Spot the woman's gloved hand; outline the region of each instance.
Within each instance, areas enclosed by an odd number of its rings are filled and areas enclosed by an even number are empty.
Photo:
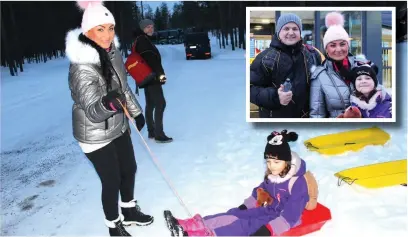
[[[104,106],[107,110],[118,112],[123,112],[122,104],[123,105],[125,106],[126,102],[126,99],[125,94],[119,92],[115,90],[116,91],[112,91],[108,92],[106,96],[102,97],[102,102]]]

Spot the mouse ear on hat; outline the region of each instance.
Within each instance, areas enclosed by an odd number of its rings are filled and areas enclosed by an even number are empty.
[[[276,131],[273,131],[269,136],[268,134],[267,141],[271,141],[269,140],[274,139],[272,138],[278,135],[282,135],[282,134]]]
[[[298,138],[298,134],[295,132],[289,132],[288,134],[287,130],[283,130],[281,133],[286,141],[287,142],[296,141]]]

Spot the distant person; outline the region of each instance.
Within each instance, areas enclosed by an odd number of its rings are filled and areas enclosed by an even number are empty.
[[[250,102],[259,106],[259,118],[309,118],[309,99],[311,67],[320,65],[323,60],[318,50],[311,46],[304,45],[301,38],[302,26],[301,20],[296,14],[288,13],[280,16],[276,24],[276,30],[269,48],[257,55],[250,67]],[[286,92],[283,85],[287,78],[291,84],[291,88]]]
[[[361,113],[363,118],[392,118],[391,110],[392,106],[391,104],[392,100],[389,94],[385,92],[385,97],[381,91],[376,90],[378,83],[375,68],[372,68],[370,65],[366,64],[353,68],[352,73],[352,82],[354,85],[355,90],[351,96],[351,106],[357,106]]]
[[[167,79],[162,65],[160,52],[150,39],[154,32],[154,24],[152,20],[148,19],[140,20],[139,27],[135,32],[135,43],[134,41],[135,51],[143,58],[153,71],[153,74],[141,88],[145,89],[146,106],[145,113],[148,132],[148,137],[153,139],[157,142],[163,143],[172,142],[172,138],[167,136],[164,132],[163,125],[163,118],[166,105],[166,101],[164,97],[162,85],[166,82]],[[153,110],[154,112],[154,118],[153,115]]]
[[[147,225],[153,222],[153,216],[143,214],[134,197],[135,176],[137,168],[130,133],[128,120],[123,111],[122,105],[126,106],[131,116],[135,119],[137,127],[140,131],[144,127],[145,121],[141,107],[127,84],[127,75],[119,48],[119,43],[115,35],[115,20],[111,12],[99,2],[78,2],[79,7],[84,10],[81,27],[68,32],[66,38],[66,55],[70,61],[69,76],[69,86],[74,103],[72,110],[73,135],[86,156],[92,163],[102,183],[102,204],[105,217],[105,223],[109,228],[110,236],[131,236],[124,228],[124,225],[136,224]],[[84,216],[78,216],[74,218],[84,219]],[[121,215],[118,209],[118,203],[121,208]],[[85,221],[95,222],[89,218]],[[122,199],[119,203],[119,193]]]
[[[344,22],[344,18],[339,12],[331,12],[326,15],[325,19],[327,30],[324,35],[323,42],[326,58],[325,62],[314,70],[312,75],[310,101],[310,118],[335,118],[342,114],[351,104],[350,99],[354,89],[353,86],[351,72],[352,68],[361,63],[359,58],[351,54],[349,50],[350,46],[350,38],[343,26]]]

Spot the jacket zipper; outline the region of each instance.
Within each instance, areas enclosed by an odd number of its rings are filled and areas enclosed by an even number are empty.
[[[112,64],[112,69],[115,73],[118,79],[119,85],[123,93],[123,86],[121,82],[121,79],[113,66]],[[125,117],[123,114],[122,119],[122,121],[125,122]],[[126,95],[125,96],[126,98]]]
[[[274,183],[274,189],[273,187],[274,193],[274,197],[276,197],[276,183]],[[279,204],[275,206],[274,210],[276,213],[277,210],[276,209]],[[280,202],[280,201],[279,200],[279,202]]]
[[[118,79],[119,85],[123,92],[123,87],[121,81],[121,80],[113,65],[112,64],[112,69]],[[108,121],[109,117],[106,121],[105,119],[105,130],[108,130],[109,126],[108,128]],[[124,118],[123,119],[124,121]]]

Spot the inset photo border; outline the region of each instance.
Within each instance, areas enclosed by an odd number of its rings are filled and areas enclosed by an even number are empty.
[[[364,11],[356,11],[357,7],[246,7],[246,122],[354,122],[365,123],[380,122],[385,123],[396,122],[396,7],[364,7]],[[278,26],[276,21],[282,16],[284,17]],[[328,30],[326,20],[332,22]],[[302,28],[297,27],[300,19]],[[325,42],[327,50],[323,50]],[[376,91],[371,90],[377,85]],[[340,22],[344,25],[335,25]],[[330,17],[325,18],[330,12]],[[279,26],[279,34],[276,33]]]

